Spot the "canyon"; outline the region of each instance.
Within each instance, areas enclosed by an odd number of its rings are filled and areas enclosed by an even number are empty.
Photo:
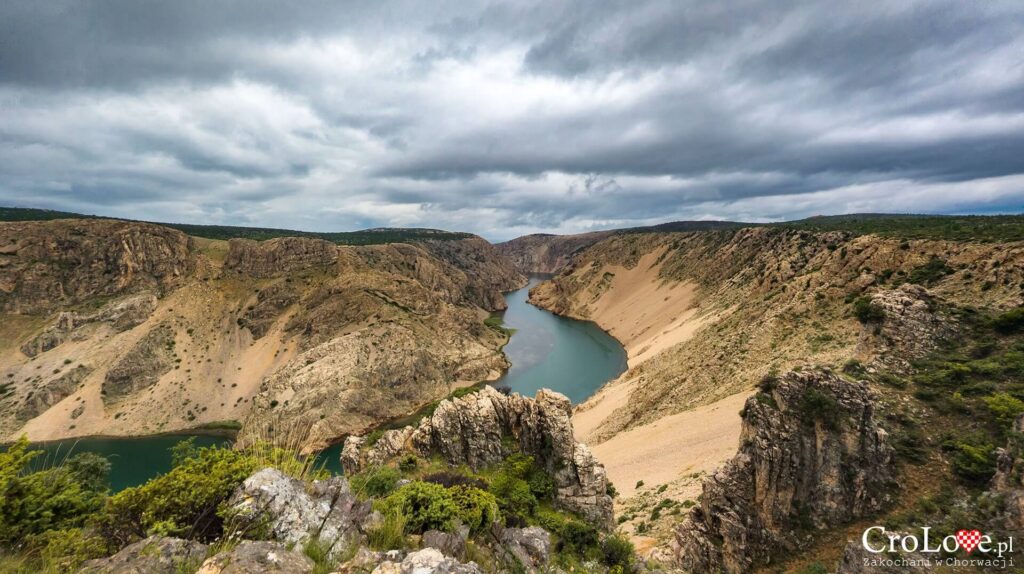
[[[629,537],[644,562],[696,572],[751,572],[777,563],[793,569],[812,563],[791,557],[807,552],[829,568],[857,563],[856,530],[866,520],[899,519],[909,506],[941,495],[968,505],[979,495],[992,510],[984,519],[997,532],[1019,530],[1018,450],[1008,423],[1017,413],[1018,315],[1024,301],[1024,243],[1013,238],[970,240],[909,224],[897,232],[866,232],[844,219],[800,225],[680,224],[569,236],[534,235],[495,245],[466,234],[420,233],[406,241],[350,246],[315,237],[210,239],[160,225],[116,220],[76,219],[0,223],[0,331],[0,431],[11,441],[24,434],[34,441],[100,435],[134,436],[225,427],[237,430],[239,448],[261,443],[298,444],[305,454],[347,438],[342,456],[347,472],[399,467],[409,458],[485,473],[511,456],[527,456],[554,479],[552,506]],[[476,385],[499,379],[510,367],[503,349],[513,334],[491,315],[505,308],[504,294],[524,287],[531,272],[548,274],[529,289],[529,303],[562,317],[592,321],[624,346],[627,370],[578,404],[544,389],[531,399]],[[991,466],[979,472],[960,459],[979,444]],[[394,428],[379,426],[419,410],[419,418]]]

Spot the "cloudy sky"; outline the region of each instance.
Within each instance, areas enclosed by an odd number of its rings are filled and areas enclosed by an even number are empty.
[[[1024,4],[1018,1],[887,1],[858,2],[597,0],[518,2],[356,2],[3,0],[0,4],[0,205],[32,206],[152,220],[338,230],[383,226],[421,226],[469,230],[497,240],[535,231],[570,232],[689,219],[774,220],[843,212],[995,213],[1024,211]]]

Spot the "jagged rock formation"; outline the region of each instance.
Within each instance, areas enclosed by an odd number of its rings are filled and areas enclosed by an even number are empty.
[[[378,464],[404,451],[426,455],[437,454],[453,465],[466,465],[475,469],[497,464],[512,454],[509,447],[531,456],[552,475],[556,487],[555,500],[560,507],[578,513],[593,524],[606,529],[612,526],[612,499],[607,493],[607,478],[603,467],[594,459],[586,445],[575,442],[571,421],[571,403],[563,395],[543,389],[532,399],[515,394],[507,396],[486,385],[480,392],[441,402],[430,417],[423,420],[419,426],[390,431],[369,449],[361,449],[366,440],[361,437],[348,437],[344,448],[342,462],[345,468],[354,472],[371,464]]]
[[[247,478],[228,502],[233,518],[244,524],[260,524],[268,528],[274,540],[289,545],[299,545],[310,539],[317,539],[331,555],[339,555],[365,538],[364,530],[378,519],[373,515],[370,502],[360,502],[352,493],[345,478],[335,477],[325,481],[315,481],[310,484],[288,476],[276,469],[266,468]]]
[[[567,266],[575,255],[584,249],[612,235],[615,231],[603,231],[572,235],[535,234],[523,236],[495,245],[499,252],[510,260],[522,273],[557,273]]]
[[[767,564],[781,552],[792,552],[806,544],[814,530],[834,526],[882,509],[894,490],[895,465],[886,432],[875,422],[873,396],[864,383],[849,382],[824,369],[787,373],[746,402],[740,450],[731,461],[704,481],[700,503],[676,532],[674,548],[677,562],[691,572],[747,572]]]
[[[95,324],[107,324],[116,332],[122,332],[145,322],[157,307],[157,297],[150,293],[140,293],[115,300],[105,305],[95,313],[59,312],[56,321],[42,332],[23,344],[20,349],[25,355],[32,357],[52,349],[69,340],[83,340],[87,338]]]
[[[39,313],[82,302],[89,299],[145,289],[159,291],[179,285],[193,270],[195,263],[192,240],[180,231],[145,223],[111,220],[74,219],[42,222],[17,222],[0,224],[0,311],[19,313]]]

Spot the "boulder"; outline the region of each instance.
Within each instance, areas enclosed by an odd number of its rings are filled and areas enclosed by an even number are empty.
[[[180,572],[195,570],[206,556],[207,546],[198,542],[168,537],[154,536],[130,545],[108,558],[87,561],[78,572],[85,574],[176,574]]]
[[[276,542],[258,541],[243,541],[236,547],[228,551],[220,553],[204,562],[195,574],[242,574],[265,573],[294,574],[309,574],[313,569],[316,563],[299,551],[291,550],[284,544]]]
[[[429,530],[423,533],[421,544],[425,548],[433,548],[439,550],[445,555],[461,559],[464,557],[466,549],[466,537],[461,533],[449,533],[436,530]]]
[[[347,481],[342,477],[333,477],[329,480],[307,483],[289,476],[274,468],[267,468],[256,473],[245,480],[232,496],[228,503],[234,514],[250,522],[267,524],[274,540],[289,544],[299,545],[313,537],[328,546],[330,555],[337,555],[362,539],[364,531],[374,520],[371,502],[360,502],[351,491]]]
[[[549,533],[541,527],[534,526],[525,528],[502,528],[496,536],[503,546],[528,570],[534,571],[547,565],[550,559],[551,551],[551,538]]]

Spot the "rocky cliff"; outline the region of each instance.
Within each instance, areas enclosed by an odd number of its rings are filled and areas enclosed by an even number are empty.
[[[864,383],[849,382],[825,370],[786,373],[777,379],[766,380],[758,394],[748,400],[744,409],[740,450],[732,460],[704,481],[700,503],[676,532],[675,549],[677,562],[691,572],[747,572],[770,563],[781,553],[793,553],[807,543],[817,530],[832,527],[881,509],[894,495],[896,470],[892,447],[887,442],[887,433],[878,426],[872,394]]]
[[[81,219],[0,224],[0,307],[5,319],[0,345],[0,435],[28,434],[36,440],[95,434],[133,435],[185,429],[236,420],[260,433],[273,422],[302,422],[315,427],[308,435],[310,449],[438,399],[460,385],[498,376],[507,364],[500,350],[507,336],[483,324],[488,313],[503,307],[502,292],[520,287],[526,280],[483,239],[473,238],[347,247],[312,238],[278,238],[265,241],[197,239],[158,225],[122,221]]]
[[[518,270],[524,273],[557,273],[567,266],[575,255],[590,246],[612,235],[614,231],[602,231],[572,235],[563,235],[538,234],[522,236],[496,245],[498,252],[509,259]]]
[[[145,289],[161,291],[181,284],[192,271],[195,263],[192,240],[179,231],[151,224],[112,220],[75,220],[0,223],[0,310],[15,313],[44,313],[66,306],[78,304],[91,299]]]
[[[555,481],[555,502],[562,508],[579,514],[604,530],[612,527],[612,499],[607,493],[607,479],[603,468],[584,444],[575,441],[571,421],[571,403],[562,395],[546,390],[539,391],[533,399],[514,394],[507,396],[486,385],[479,391],[464,397],[442,401],[433,413],[417,426],[388,431],[375,443],[367,449],[365,437],[355,436],[346,439],[341,462],[348,472],[382,464],[404,452],[425,456],[438,455],[453,466],[465,465],[473,469],[495,465],[516,452],[532,456]]]

